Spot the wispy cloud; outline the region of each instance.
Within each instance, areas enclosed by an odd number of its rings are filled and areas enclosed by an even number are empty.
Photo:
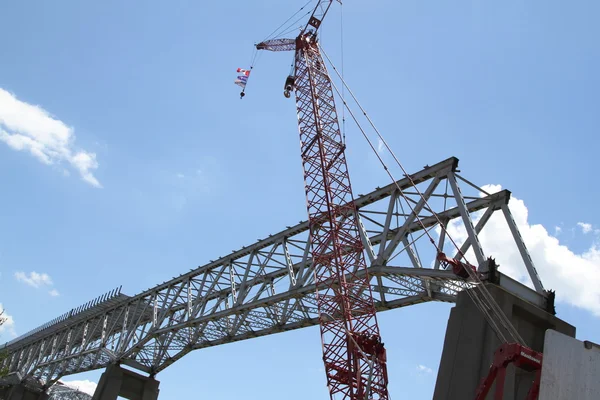
[[[592,225],[588,223],[580,222],[579,223],[578,221],[577,226],[579,226],[584,234],[586,234],[592,231]]]
[[[36,105],[29,104],[18,99],[12,94],[0,87],[0,141],[4,142],[11,148],[18,151],[27,151],[43,163],[49,165],[56,165],[66,161],[71,167],[78,171],[84,181],[95,187],[101,187],[100,183],[93,174],[93,170],[98,168],[95,153],[75,149],[74,145],[75,137],[73,129],[60,120],[54,118],[44,109]]]
[[[528,220],[528,210],[523,200],[512,197],[509,206],[515,221],[534,262],[539,275],[546,289],[552,289],[556,291],[557,300],[587,310],[600,317],[600,242],[595,239],[587,250],[577,253],[560,243],[558,238],[551,235],[541,224],[530,224]],[[531,286],[531,281],[527,274],[520,255],[502,213],[495,213],[483,229],[479,237],[486,255],[494,257],[499,265],[500,271]],[[467,235],[463,225],[456,219],[449,226],[448,233],[455,240],[465,240]],[[500,185],[488,185],[481,188],[491,194],[501,189]],[[466,256],[472,263],[475,258],[471,249]],[[581,229],[585,232],[589,224],[590,231],[592,224],[582,223]],[[476,221],[481,217],[482,212],[479,212]]]
[[[378,153],[381,153],[384,149],[384,142],[380,139],[378,139],[377,149]]]
[[[48,274],[44,273],[38,273],[34,271],[27,274],[21,271],[17,271],[14,275],[17,280],[35,288],[39,288],[42,286],[52,286],[53,284],[52,280]]]
[[[433,373],[433,370],[430,368],[426,366],[420,364],[416,367],[417,371],[429,374]]]
[[[27,273],[20,271],[16,271],[14,276],[18,281],[37,289],[46,287],[45,288],[49,289],[48,294],[53,297],[59,296],[60,294],[57,289],[53,288],[54,283],[50,276],[46,273],[40,273],[33,271],[27,274]]]
[[[562,228],[558,226],[555,226],[554,231],[555,236],[556,236],[562,233]]]

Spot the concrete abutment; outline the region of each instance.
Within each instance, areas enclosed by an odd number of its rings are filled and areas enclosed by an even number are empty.
[[[467,292],[461,292],[458,296],[456,305],[452,308],[448,322],[433,400],[453,400],[474,399],[476,390],[482,379],[488,374],[494,353],[501,344],[482,314],[472,301]],[[575,338],[575,327],[563,321],[539,307],[493,284],[485,285],[502,310],[513,324],[528,346],[539,352],[543,352],[544,337],[547,329],[552,329]],[[504,400],[521,400],[525,398],[534,376],[511,365],[507,370],[504,394]],[[487,396],[492,399],[494,387]]]

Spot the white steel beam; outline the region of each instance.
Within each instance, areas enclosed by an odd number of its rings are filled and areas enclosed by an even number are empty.
[[[508,205],[506,204],[501,207],[513,237],[521,255],[533,284],[538,293],[544,293],[544,288],[541,281],[529,252],[518,229]]]

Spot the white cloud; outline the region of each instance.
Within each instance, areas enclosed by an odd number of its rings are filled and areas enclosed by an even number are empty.
[[[98,168],[98,164],[96,160],[96,154],[87,152],[81,151],[71,157],[69,161],[79,172],[83,180],[95,187],[101,188],[102,187],[98,180],[95,178],[90,170]]]
[[[555,226],[554,231],[555,236],[560,235],[558,234],[562,233],[562,228],[558,226]]]
[[[417,369],[419,372],[423,372],[429,374],[433,373],[433,370],[430,368],[423,365],[419,365],[418,364]]]
[[[14,275],[17,280],[25,283],[35,288],[38,288],[45,285],[52,286],[53,284],[52,280],[48,274],[44,273],[38,273],[34,271],[27,274],[23,272],[19,271],[14,273]]]
[[[185,175],[181,173],[178,173],[176,176],[181,179],[185,178]]]
[[[7,313],[6,312],[1,302],[0,305],[0,312],[4,311],[4,312],[0,318],[4,318],[4,322],[0,327],[0,334],[6,332],[12,336],[13,337],[17,337],[16,333],[14,329],[14,320],[12,316]]]
[[[93,396],[95,389],[96,391],[97,383],[94,382],[89,380],[75,380],[73,381],[60,381],[65,385],[74,388],[80,391],[88,394]]]
[[[578,222],[577,225],[578,226],[581,228],[583,233],[586,234],[592,231],[592,225],[588,223],[580,222]]]
[[[384,142],[380,139],[378,139],[377,149],[378,153],[381,153],[383,151],[384,147]]]
[[[593,242],[587,250],[578,254],[563,245],[540,224],[530,224],[528,220],[528,209],[523,201],[512,196],[509,206],[519,230],[528,249],[545,288],[556,290],[557,301],[566,303],[590,311],[600,317],[600,242]],[[531,282],[502,212],[498,211],[490,219],[479,236],[486,255],[494,257],[499,265],[500,271],[531,286]],[[463,240],[467,237],[464,227],[455,220],[449,226],[448,232],[456,240]],[[497,192],[502,188],[498,185],[488,185],[481,188],[490,193]],[[466,254],[469,261],[474,264],[475,257],[471,251]]]
[[[83,180],[95,187],[101,187],[100,183],[94,176],[92,171],[98,168],[95,153],[87,152],[81,150],[77,151],[74,147],[75,136],[73,132],[73,128],[66,125],[61,121],[52,117],[47,111],[38,106],[29,104],[19,100],[12,94],[0,87],[0,141],[4,142],[11,148],[18,151],[28,151],[41,162],[48,165],[58,164],[62,162],[67,162],[80,173]]]
[[[46,287],[49,289],[48,294],[53,297],[56,297],[60,295],[57,289],[53,288],[54,283],[51,278],[47,273],[39,273],[35,271],[31,272],[28,274],[21,271],[14,272],[14,277],[19,281],[24,283],[37,289],[44,287]]]

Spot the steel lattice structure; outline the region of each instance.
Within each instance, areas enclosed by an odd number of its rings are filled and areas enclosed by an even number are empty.
[[[310,239],[317,286],[324,289],[317,294],[317,302],[324,353],[324,362],[329,390],[333,399],[339,393],[342,399],[364,398],[368,387],[371,391],[369,398],[387,399],[387,378],[384,352],[376,317],[374,302],[363,252],[364,248],[359,232],[359,226],[344,152],[345,148],[339,127],[331,82],[314,36],[307,34],[298,38],[295,61],[295,88],[309,222]],[[374,362],[372,371],[370,364],[371,358]],[[370,346],[366,345],[368,340],[373,341]]]
[[[20,376],[34,378],[48,388],[62,376],[100,368],[119,362],[150,374],[156,374],[193,350],[305,327],[318,324],[316,289],[313,266],[309,257],[308,222],[302,222],[134,296],[113,292],[62,318],[0,347],[8,356],[1,365]],[[375,296],[375,306],[378,312],[430,301],[454,302],[457,291],[465,284],[450,271],[440,269],[434,253],[426,254],[431,243],[422,240],[423,227],[417,223],[415,213],[403,211],[408,206],[394,183],[359,197],[354,202],[360,218],[360,236],[366,253],[370,286]],[[462,248],[465,253],[472,246],[480,254],[485,254],[477,237],[496,210],[505,217],[532,281],[541,294],[543,288],[508,207],[510,192],[506,190],[487,195],[456,174],[458,159],[451,158],[411,175],[426,198],[428,207],[417,194],[407,178],[396,182],[427,229],[437,228],[433,211],[447,224],[459,224],[468,230],[474,226]],[[521,285],[505,277],[502,284],[513,292]],[[543,299],[539,296],[528,299],[539,304]],[[438,238],[443,248],[445,238],[442,233]],[[531,296],[527,290],[521,296]]]
[[[311,249],[317,286],[324,288],[317,294],[317,307],[319,312],[324,364],[331,399],[339,395],[341,399],[364,398],[368,389],[370,398],[388,399],[385,350],[382,343],[376,317],[376,311],[363,252],[364,245],[359,232],[360,226],[357,216],[345,155],[345,146],[339,126],[332,85],[327,69],[320,53],[315,32],[307,32],[299,35],[295,42],[295,73],[292,86],[295,92],[308,214]],[[317,30],[331,3],[326,1],[319,3],[309,21],[309,26]],[[281,40],[261,42],[256,48],[275,51],[288,50],[291,45]]]
[[[295,75],[288,77],[284,94],[288,98],[292,89],[295,93],[309,226],[309,239],[316,286],[320,289],[316,296],[326,378],[331,399],[377,399],[386,400],[388,396],[387,386],[386,353],[380,336],[372,290],[364,256],[364,246],[360,233],[360,225],[351,185],[345,154],[346,145],[343,140],[338,121],[332,84],[318,45],[317,32],[333,1],[318,1],[306,26],[295,40]],[[283,40],[258,44],[257,48],[277,50],[291,46]]]
[[[55,384],[48,390],[49,398],[51,400],[90,400],[93,398],[89,394],[82,392],[77,389],[63,384],[60,381]]]
[[[86,393],[81,391],[77,388],[67,385],[60,381],[56,381],[46,392],[49,400],[91,400],[93,397]],[[21,385],[34,392],[32,393],[40,392],[40,389],[44,389],[43,385],[34,377],[30,376],[22,377],[19,373],[15,373],[1,379],[0,380],[0,400],[6,399],[6,389],[16,385]]]

